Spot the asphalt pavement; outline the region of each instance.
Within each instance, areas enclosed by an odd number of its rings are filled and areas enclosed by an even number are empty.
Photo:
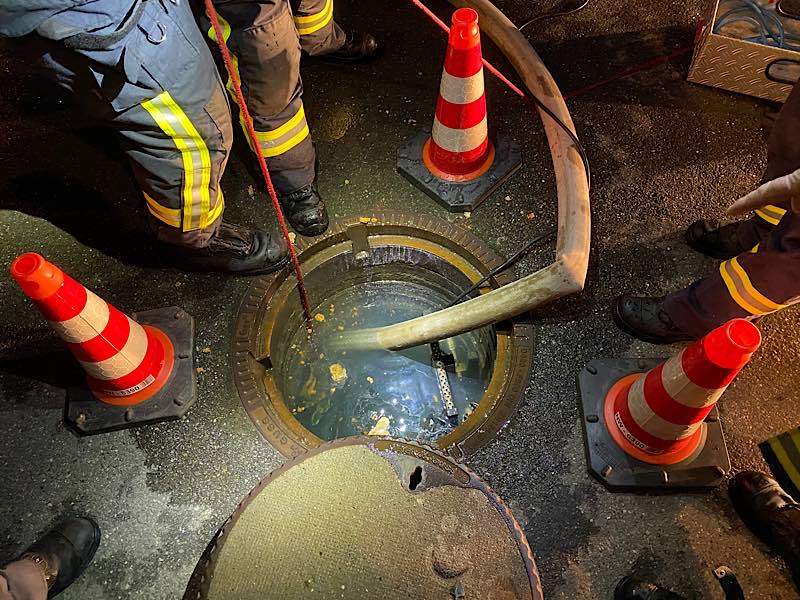
[[[167,267],[148,236],[141,199],[113,136],[82,115],[70,97],[44,80],[17,45],[1,44],[0,57],[0,265],[27,251],[39,252],[126,312],[177,304],[197,319],[198,373],[200,399],[184,420],[88,438],[75,437],[61,422],[64,395],[58,340],[9,277],[0,277],[0,561],[11,558],[61,515],[90,513],[103,527],[104,542],[85,576],[62,596],[66,600],[179,599],[203,548],[249,490],[282,461],[251,424],[238,399],[228,364],[233,321],[248,280],[209,274],[189,274]],[[761,118],[771,103],[687,83],[688,54],[667,63],[574,97],[568,106],[592,163],[593,253],[585,291],[535,312],[535,362],[522,406],[498,438],[469,461],[510,505],[535,552],[547,599],[610,599],[615,582],[631,571],[651,576],[690,598],[723,598],[710,570],[724,564],[736,571],[748,598],[797,598],[786,570],[739,522],[722,487],[713,493],[670,495],[611,494],[586,474],[575,377],[590,359],[606,357],[662,357],[680,349],[640,343],[616,329],[609,316],[609,304],[619,293],[665,294],[713,271],[717,263],[694,253],[683,243],[682,230],[696,218],[721,218],[725,205],[756,185],[767,159]],[[524,148],[524,168],[467,218],[447,213],[394,172],[397,146],[431,122],[445,45],[443,34],[409,3],[380,0],[360,4],[341,0],[336,13],[344,26],[375,32],[385,49],[380,59],[360,67],[304,62],[305,105],[321,163],[320,188],[334,215],[359,215],[387,209],[434,214],[467,227],[505,256],[556,224],[555,186],[549,152],[538,115],[499,81],[487,78],[491,128],[511,134]],[[537,23],[527,34],[565,93],[693,44],[694,25],[706,6],[701,0],[649,3],[593,0],[581,14]],[[791,308],[763,320],[764,346],[719,403],[734,469],[766,469],[755,445],[765,438],[798,425],[797,310]],[[263,226],[274,224],[271,208],[245,166],[247,156],[240,138],[224,180],[228,221]],[[499,0],[498,5],[516,24],[553,7],[552,3]],[[552,261],[553,248],[541,248],[517,267],[520,275]],[[485,55],[510,72],[498,51],[487,41]],[[446,3],[430,2],[442,16],[449,13]]]

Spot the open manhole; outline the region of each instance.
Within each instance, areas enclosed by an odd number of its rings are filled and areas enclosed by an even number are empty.
[[[503,260],[470,232],[434,218],[388,213],[373,216],[367,224],[357,217],[336,222],[323,237],[300,241],[298,248],[315,319],[314,337],[308,339],[294,279],[289,270],[254,279],[243,301],[237,320],[233,358],[236,386],[247,412],[265,438],[287,457],[295,457],[325,441],[373,432],[428,442],[459,458],[471,453],[494,437],[514,412],[527,385],[532,352],[532,326],[525,317],[464,334],[438,344],[447,364],[446,385],[443,389],[430,345],[399,351],[344,352],[331,350],[328,341],[350,330],[392,324],[443,308]],[[499,276],[486,284],[494,288],[509,282],[510,276]],[[450,387],[452,403],[441,393]]]

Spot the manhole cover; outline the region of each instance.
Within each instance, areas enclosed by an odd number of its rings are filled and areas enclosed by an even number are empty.
[[[490,598],[513,600],[539,600],[543,597],[536,565],[522,530],[500,498],[471,471],[442,454],[417,443],[388,439],[348,439],[324,445],[285,465],[261,482],[235,511],[206,550],[191,579],[185,599],[226,600],[230,598],[276,600],[316,598],[354,600],[370,598],[398,599]]]
[[[487,327],[440,342],[439,347],[423,346],[402,351],[341,352],[333,350],[328,342],[350,330],[392,324],[443,308],[503,260],[468,231],[431,217],[409,217],[394,212],[373,216],[367,224],[356,218],[335,223],[323,237],[300,241],[298,248],[315,317],[314,337],[308,339],[293,276],[289,271],[255,279],[244,298],[237,321],[233,360],[236,385],[246,410],[263,435],[286,456],[294,457],[327,441],[374,432],[432,443],[459,458],[487,443],[508,420],[521,399],[528,380],[532,351],[532,325],[524,318]],[[509,282],[507,274],[488,283],[495,288]],[[447,368],[435,368],[439,359]]]

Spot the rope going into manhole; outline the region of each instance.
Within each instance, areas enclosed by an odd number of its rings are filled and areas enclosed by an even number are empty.
[[[282,234],[286,241],[291,261],[297,280],[298,288],[307,328],[311,331],[313,323],[308,296],[299,260],[292,243],[284,215],[282,210],[269,173],[265,159],[261,152],[256,153],[261,172],[278,219]],[[215,33],[216,41],[220,50],[225,66],[234,88],[244,123],[253,148],[258,149],[260,146],[250,113],[245,102],[237,72],[233,65],[232,59],[223,34],[218,15],[211,0],[205,0],[205,8]]]

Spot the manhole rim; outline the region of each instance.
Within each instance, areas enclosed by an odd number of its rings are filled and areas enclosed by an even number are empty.
[[[289,411],[272,377],[266,377],[267,369],[259,361],[255,329],[262,321],[261,316],[269,302],[264,301],[268,294],[271,299],[290,275],[281,272],[254,278],[243,296],[235,322],[231,358],[234,383],[243,407],[261,435],[286,458],[293,459],[325,442],[304,427]],[[454,458],[462,459],[488,444],[513,416],[522,400],[529,381],[533,352],[533,326],[528,314],[509,321],[510,326],[504,334],[498,334],[498,341],[506,335],[505,365],[496,364],[489,388],[479,404],[484,417],[476,421],[465,421],[448,434],[435,441],[439,449]],[[295,245],[302,264],[304,251],[317,247],[317,253],[341,243],[337,239],[347,235],[351,227],[398,228],[423,233],[450,250],[466,254],[487,271],[503,263],[502,258],[476,235],[462,227],[428,215],[409,215],[393,210],[370,215],[371,223],[365,224],[362,217],[354,216],[334,220],[326,233],[316,238],[298,238]],[[496,287],[509,283],[514,278],[508,272],[495,277]],[[488,410],[484,402],[491,392],[495,400]],[[507,367],[500,381],[496,374],[498,367]]]

